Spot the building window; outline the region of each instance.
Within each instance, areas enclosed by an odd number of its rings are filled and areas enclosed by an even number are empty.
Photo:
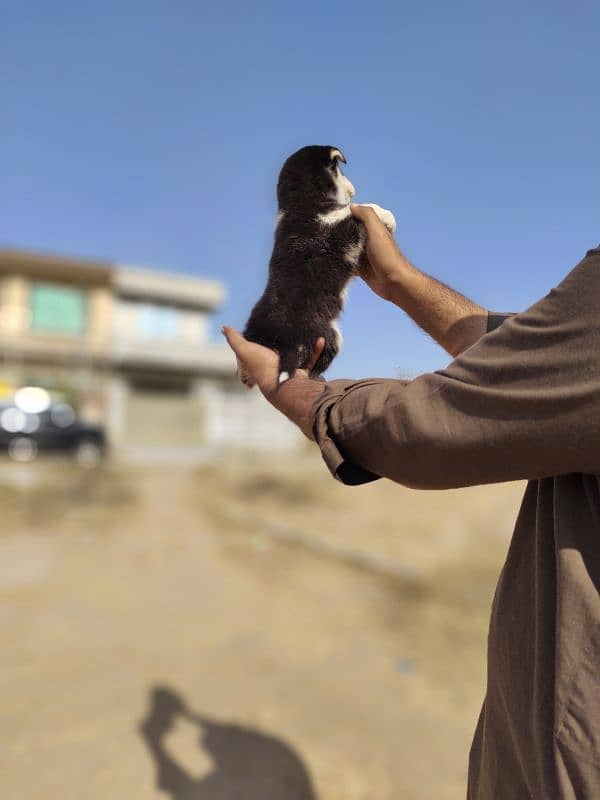
[[[167,306],[163,306],[151,304],[140,304],[137,313],[137,330],[139,334],[145,337],[158,338],[177,338],[180,332],[180,316],[177,309]]]
[[[85,292],[75,288],[53,284],[33,284],[31,291],[31,326],[33,330],[48,331],[68,335],[81,335],[85,332],[86,313]]]

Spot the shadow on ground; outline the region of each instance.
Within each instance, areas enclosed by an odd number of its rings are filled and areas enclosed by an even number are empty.
[[[175,800],[235,800],[242,797],[246,800],[318,800],[308,772],[301,759],[290,746],[281,740],[241,726],[220,723],[191,711],[179,695],[166,687],[157,687],[151,691],[149,712],[138,728],[153,758],[156,770],[156,786]],[[207,754],[214,766],[207,776],[196,778],[170,752],[165,739],[179,719],[185,719],[198,728],[198,755]]]

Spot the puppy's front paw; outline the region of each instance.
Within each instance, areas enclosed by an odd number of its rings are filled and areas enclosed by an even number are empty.
[[[390,211],[386,209],[382,209],[382,215],[380,218],[390,233],[394,234],[396,230],[396,222],[394,214]]]
[[[361,205],[372,208],[378,217],[388,230],[393,234],[396,230],[396,223],[395,218],[392,212],[374,203],[362,203]]]
[[[242,384],[249,389],[253,388],[255,384],[249,374],[246,370],[241,364],[238,359],[237,366],[237,374]]]

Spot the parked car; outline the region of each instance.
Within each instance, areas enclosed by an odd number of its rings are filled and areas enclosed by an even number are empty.
[[[51,403],[43,410],[35,411],[24,408],[16,403],[1,403],[0,408],[0,449],[7,451],[11,458],[23,462],[32,460],[41,452],[70,453],[83,465],[89,466],[97,464],[106,453],[106,437],[102,427],[86,424],[79,419],[71,406],[65,403]]]

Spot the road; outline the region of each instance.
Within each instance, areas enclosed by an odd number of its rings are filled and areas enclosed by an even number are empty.
[[[19,510],[9,515],[0,542],[0,686],[0,794],[4,800],[152,800],[159,797],[186,800],[454,800],[464,797],[468,748],[483,688],[485,624],[480,612],[474,621],[455,600],[461,573],[437,594],[416,582],[398,580],[256,534],[225,532],[201,507],[188,508],[194,476],[182,469],[138,471],[133,477],[118,473],[105,481],[55,476],[51,488],[36,485],[37,478],[18,477]],[[486,603],[493,586],[486,572]]]

